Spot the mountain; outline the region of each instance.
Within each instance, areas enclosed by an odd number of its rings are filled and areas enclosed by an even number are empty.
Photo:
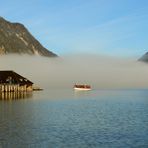
[[[0,17],[0,55],[12,53],[21,54],[37,55],[49,57],[57,57],[57,55],[43,47],[31,34],[25,27],[25,26],[19,23],[12,23],[8,21],[7,22],[4,18]]]
[[[139,61],[146,62],[148,63],[148,52],[146,52],[139,60]]]

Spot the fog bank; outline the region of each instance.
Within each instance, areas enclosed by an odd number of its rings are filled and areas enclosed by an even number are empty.
[[[72,88],[75,83],[85,84],[89,84],[95,89],[100,89],[133,88],[148,88],[148,64],[143,63],[139,62],[135,59],[122,59],[110,57],[101,56],[85,55],[75,55],[67,56],[59,58],[53,58],[37,57],[31,56],[7,55],[0,57],[0,70],[13,70],[23,76],[27,78],[33,82],[37,85],[45,89],[64,88]]]

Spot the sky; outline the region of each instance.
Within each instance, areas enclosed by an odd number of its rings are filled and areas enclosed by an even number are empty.
[[[19,22],[25,25],[31,34],[46,48],[58,55],[76,54],[80,53],[106,55],[112,56],[135,57],[141,57],[144,53],[148,51],[148,1],[146,0],[22,0],[0,0],[0,16],[11,22]]]

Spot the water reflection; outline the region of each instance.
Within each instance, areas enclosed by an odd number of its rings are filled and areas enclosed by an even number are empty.
[[[23,99],[15,101],[0,101],[0,148],[26,148],[38,148],[42,147],[44,148],[48,147],[55,148],[75,148],[80,147],[107,148],[114,147],[112,148],[121,147],[125,148],[128,147],[148,147],[148,125],[147,127],[148,120],[147,116],[148,110],[147,104],[148,98],[148,91],[143,90],[129,91],[100,91],[102,90],[96,91],[93,90],[88,92],[77,92],[74,94],[73,90],[48,90],[50,91],[33,92],[33,96],[30,94],[20,94],[23,95],[18,97],[15,99],[25,98],[22,96],[31,97],[35,99]]]
[[[32,92],[0,92],[0,100],[12,100],[19,99],[32,98],[33,94]]]

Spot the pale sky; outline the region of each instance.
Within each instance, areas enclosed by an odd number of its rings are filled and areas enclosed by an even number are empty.
[[[148,51],[148,0],[22,0],[0,0],[0,16],[4,17],[7,20],[13,22],[19,22],[25,25],[33,36],[38,39],[43,46],[50,50],[59,55],[78,53],[99,54],[105,55],[122,56],[128,57],[130,56],[135,57],[139,57]]]

